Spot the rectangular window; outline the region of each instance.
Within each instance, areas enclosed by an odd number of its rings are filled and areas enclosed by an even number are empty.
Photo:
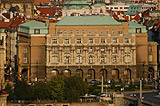
[[[141,28],[136,28],[136,33],[141,33]]]
[[[91,34],[91,30],[89,28],[88,33]]]
[[[93,47],[89,47],[89,53],[93,53],[94,50]]]
[[[106,30],[106,34],[110,33],[108,32],[110,31]]]
[[[58,34],[62,34],[62,31],[60,30],[58,30]]]
[[[57,44],[57,39],[52,39],[52,44]]]
[[[77,56],[77,64],[81,64],[82,62],[82,56]]]
[[[118,42],[117,38],[113,38],[112,41],[113,39],[113,43],[118,43]]]
[[[100,30],[101,35],[103,32],[103,30]]]
[[[64,30],[64,34],[67,34],[67,30]]]
[[[120,9],[123,9],[123,7],[120,7]]]
[[[100,59],[100,63],[103,64],[105,64],[105,56],[102,56]]]
[[[73,34],[73,30],[71,30],[71,34]]]
[[[95,30],[95,35],[97,32],[97,30]]]
[[[27,53],[27,47],[23,47],[23,53]]]
[[[76,34],[79,34],[79,30],[76,30]]]
[[[69,64],[70,62],[70,58],[71,57],[67,56],[65,58],[65,64]]]
[[[117,63],[117,56],[115,54],[113,57],[113,63]]]
[[[101,53],[105,53],[105,47],[102,47],[101,49]]]
[[[114,9],[118,9],[118,7],[114,7]]]
[[[124,7],[124,9],[128,9],[128,7]]]
[[[89,41],[89,43],[93,43],[93,38],[90,38]]]
[[[52,54],[58,53],[58,48],[57,47],[53,47],[52,50]]]
[[[122,34],[122,31],[120,30],[118,30],[118,34]]]
[[[129,38],[125,38],[125,43],[129,43]]]
[[[27,57],[25,55],[23,58],[23,63],[27,63]]]
[[[101,38],[101,43],[105,44],[103,43],[105,43],[105,38]]]
[[[112,30],[112,34],[116,33],[114,32],[116,31]]]
[[[82,49],[81,48],[77,48],[77,52],[78,54],[82,53]]]
[[[85,30],[82,30],[82,33],[85,34]]]
[[[70,39],[64,39],[64,44],[69,44],[70,43]]]
[[[89,58],[89,63],[92,64],[94,63],[94,58],[95,57],[91,56]]]
[[[118,47],[113,47],[113,53],[118,53]]]
[[[152,54],[152,46],[147,47],[149,48],[149,54]]]
[[[149,62],[152,62],[152,55],[149,55]]]
[[[58,57],[54,56],[53,58],[52,56],[52,62],[53,64],[57,64],[58,62]]]
[[[82,43],[80,38],[78,39],[77,40],[77,44],[81,44]]]
[[[34,29],[34,34],[40,34],[40,29]]]

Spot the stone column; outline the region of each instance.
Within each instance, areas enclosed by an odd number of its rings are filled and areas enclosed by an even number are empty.
[[[10,95],[6,92],[2,92],[0,95],[0,102],[1,106],[7,106],[7,96]]]

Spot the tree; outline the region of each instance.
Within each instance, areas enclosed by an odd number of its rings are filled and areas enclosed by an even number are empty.
[[[80,96],[84,96],[87,92],[87,84],[84,82],[83,81],[81,77],[79,76],[72,76],[67,78],[66,78],[64,82],[65,82],[65,99],[69,101],[67,102],[77,102],[80,98]]]
[[[57,100],[58,101],[62,101],[63,100],[64,92],[64,82],[63,77],[59,76],[55,76],[57,77],[52,77],[50,82],[48,83],[48,87],[51,98]]]
[[[34,93],[34,97],[32,98],[39,99],[46,99],[50,96],[49,95],[47,84],[45,84],[45,83],[41,81],[36,83],[35,84],[32,88]]]
[[[7,84],[5,88],[5,91],[9,93],[9,97],[8,95],[7,100],[13,100],[14,98],[14,90],[12,86],[8,83]]]
[[[15,85],[15,87],[14,92],[18,100],[19,99],[26,100],[31,99],[31,95],[34,93],[30,92],[29,93],[30,86],[24,81],[17,81]]]
[[[96,84],[88,86],[88,90],[89,88],[88,93],[94,95],[99,95],[101,91],[99,87],[98,88],[98,84]]]

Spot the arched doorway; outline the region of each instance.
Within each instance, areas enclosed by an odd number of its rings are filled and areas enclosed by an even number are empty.
[[[95,80],[95,70],[93,69],[89,69],[88,72],[88,79]]]
[[[100,74],[102,75],[104,80],[106,81],[107,79],[107,70],[106,69],[102,69],[99,71],[103,74]],[[100,77],[101,77],[102,76],[100,76]]]
[[[123,75],[124,73],[124,79],[131,80],[131,69],[127,68],[126,70],[125,68]]]
[[[21,72],[21,76],[22,80],[27,80],[27,73],[28,69],[23,69]]]
[[[119,79],[119,70],[117,69],[113,69],[112,72],[112,78],[116,80],[117,79]]]
[[[71,70],[67,69],[66,68],[63,72],[63,76],[66,77],[72,76],[71,75]]]
[[[52,76],[56,76],[59,75],[59,71],[56,69],[54,69],[50,72],[52,72]]]
[[[77,69],[76,71],[78,76],[79,74],[80,78],[81,76],[83,80],[83,70],[81,69]]]
[[[150,80],[154,78],[154,69],[151,67],[149,67],[148,72],[148,79]]]

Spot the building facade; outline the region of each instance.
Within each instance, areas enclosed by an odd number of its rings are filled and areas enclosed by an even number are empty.
[[[113,19],[109,16],[84,16],[80,17],[66,17],[57,23],[50,24],[49,30],[49,34],[46,39],[46,48],[47,46],[46,53],[46,67],[47,77],[49,80],[52,76],[60,74],[65,76],[76,75],[80,75],[83,79],[87,78],[89,80],[100,80],[103,74],[105,80],[112,79],[116,80],[120,79],[125,80],[138,80],[138,78],[154,77],[153,73],[150,76],[149,73],[150,71],[154,71],[154,75],[157,70],[157,65],[156,61],[157,57],[156,52],[157,43],[153,42],[148,42],[147,35],[145,27],[140,25],[133,22],[118,22]]]
[[[156,77],[157,73],[157,42],[148,42],[147,32],[144,26],[138,24],[134,22],[118,22],[109,16],[71,16],[69,17],[65,17],[57,23],[49,23],[49,27],[44,23],[36,21],[31,21],[24,24],[19,25],[18,42],[18,47],[19,69],[21,74],[23,74],[29,65],[30,73],[29,78],[33,81],[46,80],[50,80],[52,76],[61,75],[65,77],[76,75],[80,75],[84,80],[87,79],[88,81],[95,80],[101,80],[102,75],[105,80],[113,79],[117,82],[120,78],[124,81],[136,81],[140,78],[147,78],[152,79]],[[38,34],[35,33],[38,32]]]

